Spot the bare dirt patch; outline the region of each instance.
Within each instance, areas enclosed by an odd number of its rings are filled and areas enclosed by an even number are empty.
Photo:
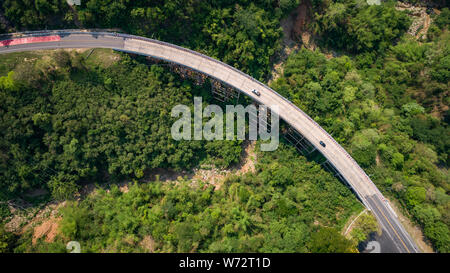
[[[70,53],[71,52],[83,53],[91,49],[87,48],[62,48],[64,49],[59,49],[57,50],[62,50],[66,51]]]
[[[376,161],[376,165],[379,166],[380,166],[381,162],[380,156],[377,152],[375,160]]]
[[[222,170],[212,167],[209,169],[203,169],[199,168],[194,170],[194,174],[192,177],[193,182],[200,181],[210,184],[215,186],[215,190],[219,190],[226,178],[232,175],[241,175],[245,174],[249,172],[255,172],[256,170],[255,166],[257,157],[255,150],[256,141],[246,141],[244,144],[244,148],[240,163],[226,170]]]
[[[292,35],[294,22],[296,18],[296,12],[292,12],[287,18],[282,19],[280,23],[283,30],[282,49],[275,55],[274,59],[276,60],[272,69],[271,77],[268,82],[269,84],[273,81],[280,77],[283,73],[283,64],[286,60],[290,54],[296,51],[300,48],[297,42],[292,39]]]
[[[308,49],[313,50],[317,48],[311,33],[308,29],[308,26],[312,20],[311,4],[309,0],[300,2],[302,3],[286,18],[282,19],[280,23],[283,31],[282,49],[276,54],[275,58],[274,67],[273,65],[271,76],[268,82],[269,84],[278,78],[283,74],[283,65],[289,55],[299,50],[303,46]]]
[[[53,242],[58,233],[58,229],[61,218],[58,214],[60,208],[65,206],[66,202],[59,203],[57,202],[52,202],[42,207],[31,207],[12,210],[13,216],[11,220],[5,224],[5,230],[18,234],[23,234],[30,229],[33,231],[32,244],[36,244],[37,240],[44,237],[46,242]]]
[[[448,92],[449,91],[445,92],[441,98],[436,98],[436,106],[435,104],[430,114],[432,116],[438,119],[442,120],[444,118],[445,112],[446,114],[448,110],[449,112],[450,107],[444,103],[446,102],[442,101],[448,96]]]
[[[406,10],[409,12],[409,16],[413,19],[413,21],[410,27],[407,32],[409,34],[413,36],[417,39],[426,39],[427,32],[431,23],[431,18],[426,11],[426,7],[415,6],[409,3],[397,2],[396,9],[401,11]]]
[[[119,189],[122,193],[127,193],[129,190],[127,183],[126,185],[120,186]]]
[[[214,186],[215,190],[219,190],[223,182],[231,175],[242,175],[251,172],[255,172],[256,170],[257,155],[255,149],[256,141],[246,141],[243,145],[243,150],[240,163],[233,166],[227,169],[221,169],[217,168],[212,165],[205,165],[195,168],[191,171],[177,171],[169,169],[165,169],[159,168],[148,171],[144,174],[144,178],[139,183],[149,183],[155,181],[166,182],[174,182],[178,185],[178,181],[185,179],[188,180],[192,180],[192,186],[197,185],[198,182],[202,182]],[[93,184],[87,184],[82,187],[77,198],[79,200],[96,193],[97,185]],[[113,183],[104,185],[105,189],[116,184],[121,192],[126,193],[129,191],[129,186],[135,182],[127,180],[119,183]]]
[[[15,208],[12,210],[13,216],[9,222],[5,224],[5,229],[18,235],[22,235],[31,230],[32,234],[32,244],[35,245],[39,239],[43,239],[45,242],[49,243],[53,242],[59,233],[59,224],[62,219],[59,213],[59,209],[65,206],[67,202],[51,202],[43,206],[22,208]]]
[[[250,172],[255,172],[256,170],[255,166],[257,158],[257,156],[255,150],[255,146],[256,142],[252,141],[254,142],[249,142],[246,146],[244,150],[245,155],[244,157],[243,164],[242,164],[237,172],[240,174],[244,174]]]
[[[299,5],[294,12],[295,16],[291,33],[291,37],[295,40],[300,40],[305,47],[313,51],[316,47],[315,43],[312,40],[312,35],[310,31],[308,31],[308,26],[312,20],[312,15],[311,2],[308,0],[304,1]]]
[[[150,235],[146,235],[148,236],[144,236],[143,240],[141,241],[139,245],[145,249],[147,251],[151,253],[153,253],[155,250],[157,246],[157,244]]]
[[[229,175],[230,171],[231,170],[221,170],[214,168],[210,169],[195,169],[194,171],[195,175],[191,178],[194,183],[200,181],[205,182],[215,187],[215,190],[219,190],[221,187],[222,183],[227,176]]]

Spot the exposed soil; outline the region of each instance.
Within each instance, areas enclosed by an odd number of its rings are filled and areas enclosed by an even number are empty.
[[[219,190],[227,177],[231,175],[242,175],[249,172],[255,172],[256,156],[255,147],[256,141],[246,141],[244,144],[244,148],[241,163],[238,164],[230,168],[225,170],[221,170],[216,168],[206,169],[194,169],[194,174],[192,177],[193,182],[200,181],[210,184],[215,185],[215,190]]]
[[[294,12],[295,18],[293,22],[293,26],[291,32],[291,36],[294,40],[301,41],[304,46],[311,50],[315,50],[316,46],[311,40],[312,36],[310,31],[308,31],[308,26],[312,20],[311,2],[308,0],[304,1],[299,5]]]
[[[413,20],[413,21],[407,33],[413,36],[417,39],[425,39],[430,25],[432,20],[429,15],[426,11],[427,7],[413,6],[412,4],[400,2],[397,2],[396,7],[397,10],[405,10],[409,11],[409,15]]]
[[[377,152],[375,160],[376,161],[376,165],[379,166],[380,166],[381,162],[380,156]]]
[[[45,242],[49,243],[53,242],[58,232],[59,223],[61,219],[60,217],[58,218],[52,218],[44,222],[38,226],[34,228],[34,231],[32,239],[32,243],[33,245],[37,243],[37,240],[45,236]]]
[[[316,45],[312,39],[312,35],[308,28],[308,24],[312,21],[311,4],[309,0],[302,1],[302,2],[286,19],[282,19],[280,23],[283,31],[282,49],[276,54],[271,76],[268,82],[269,84],[278,78],[283,74],[283,65],[290,54],[299,50],[303,46],[311,50],[316,50]]]
[[[24,234],[28,229],[33,229],[32,243],[35,244],[38,239],[45,237],[45,242],[53,242],[53,241],[58,233],[58,226],[61,219],[58,215],[59,209],[65,206],[66,202],[52,202],[45,206],[40,208],[30,208],[18,210],[13,208],[10,210],[13,215],[11,220],[5,224],[5,230],[19,234]]]
[[[145,249],[147,251],[151,253],[153,253],[155,251],[157,243],[156,245],[156,243],[150,235],[146,235],[140,243],[139,245]]]
[[[252,141],[254,142],[249,142],[246,146],[244,150],[245,155],[242,166],[241,165],[238,171],[239,174],[244,174],[250,172],[255,172],[256,170],[255,166],[257,157],[255,150],[255,146],[256,142]]]
[[[444,101],[443,103],[441,98],[439,102],[438,100],[438,105],[436,105],[434,106],[432,111],[431,111],[430,115],[438,119],[442,120],[444,116],[450,108],[450,107],[444,104]],[[442,96],[444,97],[448,96],[448,92]]]
[[[215,186],[215,190],[219,190],[222,184],[229,175],[242,175],[249,172],[255,172],[256,170],[255,166],[257,157],[255,150],[256,141],[244,141],[243,151],[241,157],[241,162],[227,169],[220,169],[210,165],[206,166],[202,166],[198,168],[194,168],[191,172],[187,171],[176,171],[169,169],[165,169],[159,168],[146,172],[141,182],[146,183],[155,181],[168,182],[175,182],[184,178],[192,181],[194,186],[199,181]],[[97,186],[91,183],[84,186],[82,188],[79,192],[77,199],[81,200],[87,196],[95,193]],[[114,183],[114,185],[118,186],[120,191],[124,193],[129,192],[129,185],[134,182],[128,180],[118,183]],[[106,185],[106,187],[113,185],[113,183]]]
[[[128,184],[125,185],[121,186],[120,185],[119,189],[121,192],[126,193],[129,191]]]
[[[82,24],[80,22],[78,18],[78,13],[76,9],[73,5],[69,5],[72,13],[73,19],[74,24],[78,27],[76,28],[82,28]]]

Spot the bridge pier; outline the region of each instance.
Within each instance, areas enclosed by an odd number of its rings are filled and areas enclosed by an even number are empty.
[[[174,63],[170,63],[170,67],[171,71],[178,74],[183,79],[192,79],[196,85],[203,85],[207,77],[207,76],[192,69],[184,66],[179,65]]]
[[[214,98],[222,102],[228,102],[234,100],[234,105],[238,102],[240,94],[240,92],[236,90],[236,89],[221,82],[217,80],[210,78],[211,86],[211,91],[213,95]]]
[[[310,154],[316,150],[315,146],[310,143],[304,136],[290,126],[289,127],[284,134],[285,139],[290,143],[300,152],[305,156]]]
[[[334,166],[327,160],[321,163],[322,168],[323,167],[328,171],[330,172],[336,177],[340,180],[347,186],[351,188],[347,181],[346,181]]]
[[[265,126],[267,132],[270,133],[271,131],[271,109],[268,107],[262,107],[258,102],[254,101],[252,103],[256,108],[257,109],[256,116],[252,115],[249,112],[249,121],[252,120],[259,126]],[[259,120],[259,115],[262,115],[263,119]]]

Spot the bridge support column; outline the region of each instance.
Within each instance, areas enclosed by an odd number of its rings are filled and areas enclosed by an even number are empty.
[[[193,69],[186,67],[173,63],[171,63],[170,66],[172,72],[177,73],[183,79],[192,79],[196,85],[200,85],[204,84],[205,80],[207,77],[205,75],[195,71]]]
[[[331,163],[327,160],[326,161],[321,163],[321,166],[325,168],[326,170],[330,172],[341,181],[348,187],[353,190],[349,184],[344,178]]]
[[[213,79],[210,79],[211,85],[211,91],[213,95],[214,98],[222,102],[225,102],[234,101],[235,105],[238,102],[239,98],[240,92],[236,90],[236,89],[221,82]]]
[[[249,115],[249,120],[254,120],[258,126],[261,126],[262,125],[266,127],[266,130],[269,134],[271,131],[271,109],[268,107],[259,107],[262,105],[255,101],[253,101],[252,104],[255,105],[255,106],[257,110],[256,116],[250,116],[250,112]],[[265,119],[261,119],[261,121],[259,121],[259,115],[265,116]]]

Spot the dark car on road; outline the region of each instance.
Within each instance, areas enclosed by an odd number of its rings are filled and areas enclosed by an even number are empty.
[[[322,141],[319,142],[321,146],[326,147],[326,144]]]
[[[260,96],[260,92],[255,89],[253,89],[252,92],[253,93],[258,96]]]

